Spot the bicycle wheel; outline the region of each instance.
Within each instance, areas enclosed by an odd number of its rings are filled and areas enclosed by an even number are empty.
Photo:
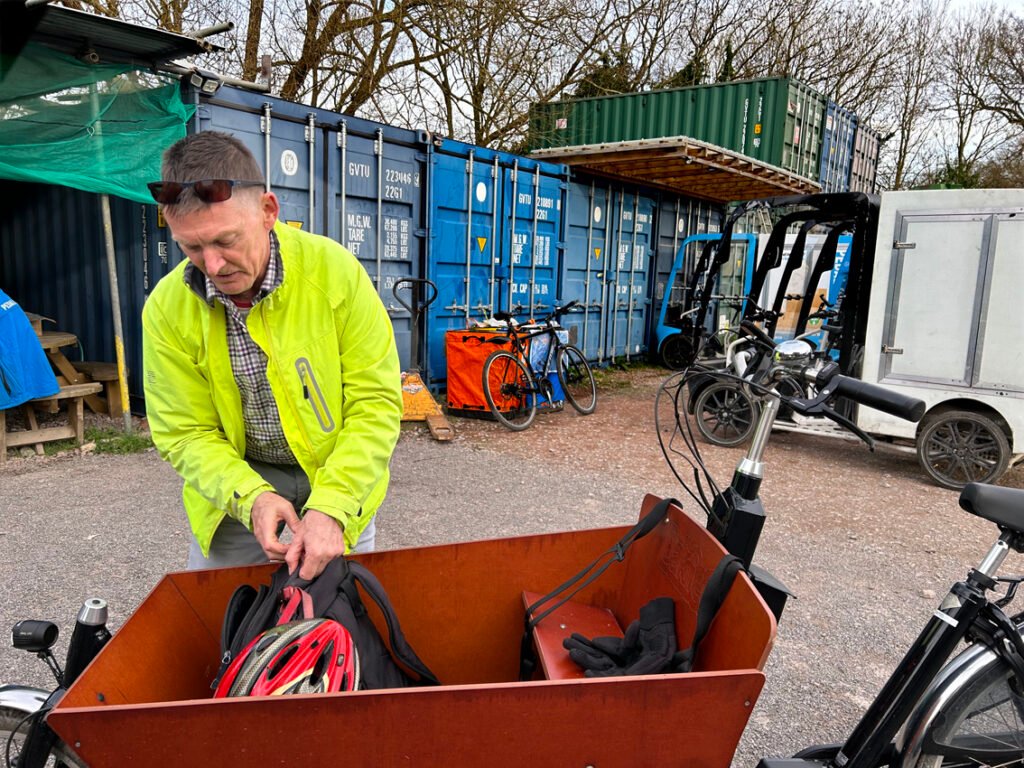
[[[556,361],[557,374],[566,398],[573,408],[583,415],[592,414],[596,408],[597,398],[596,383],[590,367],[581,351],[574,346],[568,345],[559,348]]]
[[[491,354],[485,362],[482,375],[485,400],[497,421],[513,431],[525,430],[533,421],[537,408],[536,387],[533,377],[525,364],[516,356],[508,352],[499,350]]]
[[[986,655],[977,655],[977,666],[955,682],[946,692],[947,700],[935,713],[920,739],[905,756],[904,766],[915,768],[995,767],[1024,766],[1024,699],[1010,685],[1011,671],[1004,661],[987,649]]]
[[[719,381],[708,386],[699,393],[694,409],[697,430],[704,439],[712,444],[727,447],[740,445],[750,438],[756,426],[759,408],[738,383]]]
[[[15,765],[21,750],[28,728],[28,721],[24,719],[27,714],[19,710],[4,708],[0,708],[0,765]],[[64,743],[58,742],[51,751],[46,763],[46,767],[61,768],[86,768],[85,764],[78,759]]]

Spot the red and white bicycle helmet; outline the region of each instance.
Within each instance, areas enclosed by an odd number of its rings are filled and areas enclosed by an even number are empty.
[[[255,638],[231,663],[219,683],[214,697],[254,696],[351,691],[357,690],[359,685],[359,660],[351,634],[338,621],[318,618],[290,622],[272,627]]]

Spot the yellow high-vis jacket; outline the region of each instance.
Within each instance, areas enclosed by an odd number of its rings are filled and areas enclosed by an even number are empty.
[[[318,510],[342,522],[347,548],[353,547],[384,498],[389,480],[388,466],[400,429],[402,403],[399,363],[391,321],[367,273],[352,253],[328,238],[306,233],[278,222],[275,226],[284,270],[283,283],[252,308],[247,319],[248,332],[268,357],[267,373],[286,439],[313,488],[305,508]],[[246,440],[240,393],[235,382],[228,353],[225,308],[217,301],[212,307],[184,281],[185,260],[156,285],[143,310],[144,386],[148,421],[156,448],[184,480],[183,501],[193,532],[206,556],[216,529],[227,514],[251,528],[250,512],[257,495],[273,488],[244,461]]]

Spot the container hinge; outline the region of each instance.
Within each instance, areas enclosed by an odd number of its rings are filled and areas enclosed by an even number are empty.
[[[894,240],[893,247],[894,250],[908,250],[916,248],[916,243],[895,241]]]
[[[886,345],[882,345],[882,354],[904,354],[904,349],[902,348],[894,347]]]

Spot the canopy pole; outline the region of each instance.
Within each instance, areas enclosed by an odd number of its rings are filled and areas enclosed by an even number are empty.
[[[130,434],[133,430],[126,373],[121,310],[112,223],[109,198],[105,192],[101,197],[101,206],[111,300],[111,308],[114,330],[117,371],[121,404],[125,433]]]
[[[104,235],[109,284],[111,297],[111,311],[113,323],[118,382],[125,433],[129,434],[133,432],[125,365],[123,331],[112,221],[109,198],[107,192],[100,195],[101,205],[101,213]],[[94,115],[95,135],[98,141],[97,150],[102,162],[104,149],[96,83],[90,83],[90,94]]]

